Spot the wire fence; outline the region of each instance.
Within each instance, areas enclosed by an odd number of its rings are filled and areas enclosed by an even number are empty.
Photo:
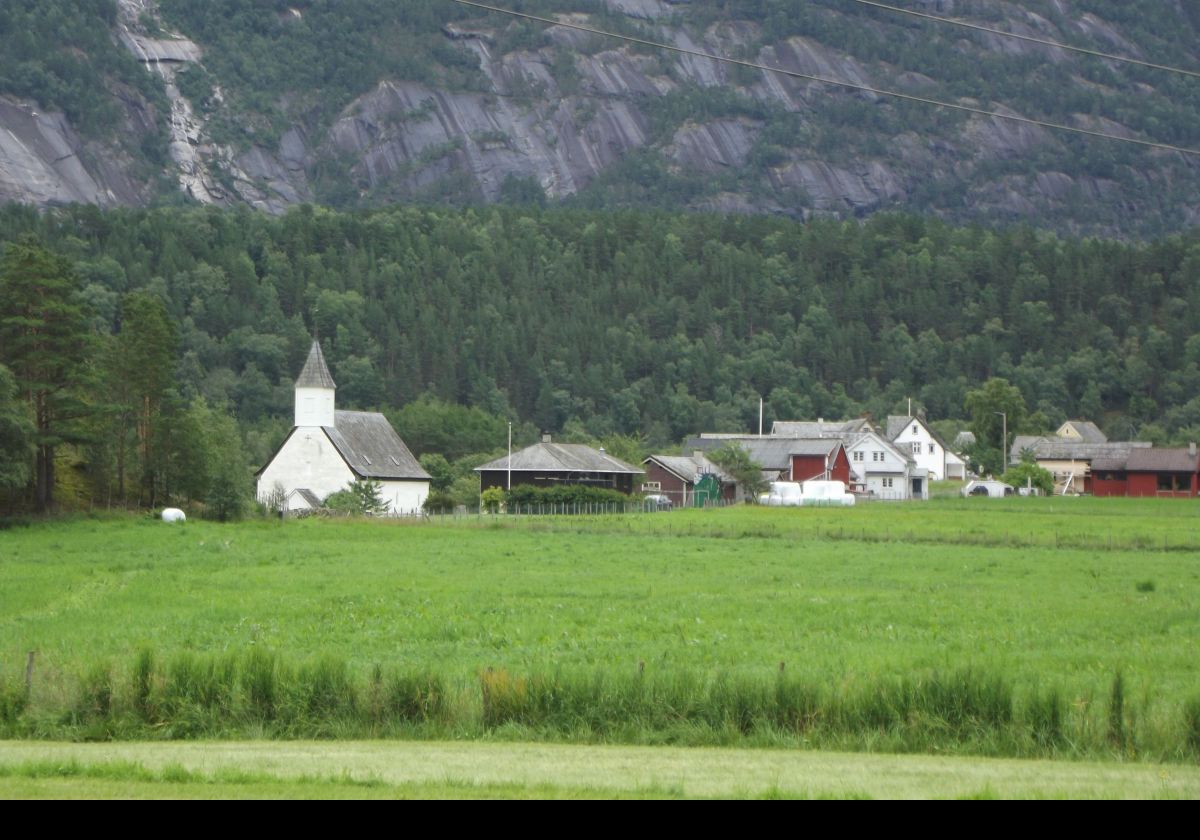
[[[420,520],[433,523],[456,523],[464,525],[527,524],[549,531],[593,529],[598,533],[640,533],[648,536],[836,542],[919,544],[989,548],[1032,548],[1118,552],[1200,552],[1200,532],[1143,533],[1049,530],[919,528],[872,524],[840,524],[810,523],[801,520],[765,523],[706,520],[671,516],[672,509],[660,509],[636,504],[586,503],[577,504],[527,505],[507,510],[490,511],[476,507],[423,515]],[[714,508],[732,507],[737,503],[721,501],[708,506]],[[660,514],[656,516],[641,516],[637,514]]]

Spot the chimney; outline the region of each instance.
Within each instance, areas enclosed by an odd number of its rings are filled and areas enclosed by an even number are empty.
[[[703,450],[693,450],[693,461],[700,462],[705,456]]]
[[[605,448],[602,446],[598,449],[599,453],[604,454],[605,452]]]
[[[543,431],[541,435],[541,442],[546,443],[552,443],[552,438],[551,433],[547,431]]]
[[[1197,444],[1194,442],[1190,442],[1188,446],[1188,452],[1190,457],[1195,458],[1197,455]]]

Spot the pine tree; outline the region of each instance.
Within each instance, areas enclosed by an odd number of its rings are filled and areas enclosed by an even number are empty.
[[[152,508],[163,491],[165,448],[157,427],[173,380],[177,339],[175,327],[161,299],[149,293],[141,292],[126,296],[123,302],[121,330],[113,347],[109,366],[113,392],[118,406],[118,477],[122,498],[124,494],[125,441],[130,423],[135,426],[141,463],[142,500]]]
[[[10,372],[0,364],[0,491],[18,490],[29,481],[32,458],[33,427],[27,408],[18,397],[16,381]]]
[[[84,440],[78,421],[91,413],[83,398],[90,378],[89,364],[92,342],[88,314],[76,297],[82,285],[66,259],[47,250],[34,236],[26,235],[8,245],[0,266],[0,363],[7,364],[16,379],[18,390],[32,410],[35,428],[35,505],[40,512],[54,507],[55,453],[57,446]]]

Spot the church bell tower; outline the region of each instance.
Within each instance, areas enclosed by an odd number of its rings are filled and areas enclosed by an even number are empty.
[[[320,344],[314,340],[305,364],[295,384],[295,426],[300,427],[326,426],[335,427],[335,396],[336,386],[327,366]]]

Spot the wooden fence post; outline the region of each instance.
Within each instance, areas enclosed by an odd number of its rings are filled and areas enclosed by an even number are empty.
[[[27,660],[25,672],[25,693],[27,702],[31,695],[34,665],[36,650],[30,650],[27,656]]]

